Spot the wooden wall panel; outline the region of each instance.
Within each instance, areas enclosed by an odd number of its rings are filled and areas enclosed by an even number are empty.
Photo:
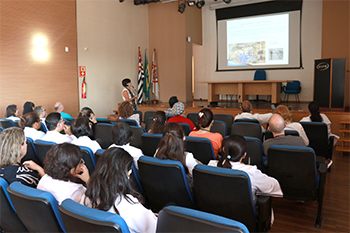
[[[10,104],[16,104],[22,113],[24,101],[31,101],[38,105],[42,105],[50,112],[54,110],[53,106],[56,101],[64,102],[65,110],[74,116],[79,112],[78,95],[77,60],[77,54],[76,5],[75,0],[57,1],[42,1],[32,0],[30,1],[0,1],[0,12],[1,19],[0,26],[0,118],[3,118],[6,106]],[[43,62],[35,61],[32,55],[33,45],[33,39],[37,34],[44,35],[47,39],[47,48],[49,55],[48,59]],[[65,47],[69,47],[69,52],[65,52]]]

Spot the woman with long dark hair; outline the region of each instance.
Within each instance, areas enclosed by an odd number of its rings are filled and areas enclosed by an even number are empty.
[[[17,107],[17,105],[13,104],[12,105],[8,105],[6,109],[6,113],[5,115],[6,119],[9,119],[13,121],[18,121],[21,119],[17,116],[19,116],[19,111]]]
[[[133,158],[124,150],[120,148],[113,147],[106,150],[98,161],[94,172],[91,177],[87,190],[81,201],[82,204],[97,209],[119,214],[126,222],[129,228],[130,232],[138,232],[153,233],[156,229],[157,219],[150,209],[148,210],[141,204],[142,200],[141,195],[134,191],[129,179],[132,169]]]
[[[166,117],[165,112],[161,111],[156,111],[153,118],[153,122],[148,132],[148,133],[153,134],[161,134],[163,133],[166,122]]]
[[[28,101],[24,103],[23,107],[23,111],[22,115],[24,115],[30,112],[33,112],[35,105],[33,102],[30,102]]]

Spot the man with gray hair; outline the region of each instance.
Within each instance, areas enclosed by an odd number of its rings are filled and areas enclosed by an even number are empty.
[[[258,113],[252,114],[252,104],[248,101],[247,100],[242,102],[241,107],[242,113],[235,116],[234,120],[241,119],[254,119],[258,120],[261,125],[268,123],[269,120],[272,115],[272,113],[260,114]]]
[[[285,145],[302,146],[306,146],[305,143],[302,138],[298,136],[286,135],[285,136],[284,129],[286,125],[283,118],[278,114],[274,114],[270,117],[269,124],[269,129],[272,133],[274,137],[267,140],[263,143],[263,147],[264,155],[267,156],[267,152],[269,147],[272,145]]]
[[[46,125],[45,120],[47,116],[47,113],[46,108],[45,110],[42,106],[38,106],[36,107],[35,107],[33,111],[38,114],[38,115],[40,119],[41,123],[43,123],[46,128]]]
[[[64,105],[60,102],[56,102],[54,106],[54,108],[56,111],[56,112],[60,113],[61,117],[66,120],[70,120],[74,119],[70,114],[63,112],[64,110]]]

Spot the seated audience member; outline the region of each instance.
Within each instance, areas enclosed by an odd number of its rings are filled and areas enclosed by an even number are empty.
[[[210,109],[204,108],[198,114],[197,119],[197,123],[200,127],[199,131],[189,133],[189,136],[194,137],[200,137],[207,138],[211,141],[213,148],[216,159],[218,156],[218,152],[221,146],[221,143],[223,139],[222,135],[220,133],[216,133],[210,132],[210,129],[214,121],[212,112]]]
[[[258,113],[252,114],[252,106],[250,102],[246,100],[242,102],[241,107],[242,113],[235,116],[234,120],[241,119],[254,119],[258,120],[261,125],[266,124],[268,123],[270,118],[272,115],[272,113],[260,114]]]
[[[19,126],[23,128],[24,130],[25,137],[29,137],[35,140],[43,138],[45,135],[45,133],[39,130],[41,126],[41,124],[39,116],[34,112],[30,112],[20,117],[20,119]]]
[[[181,102],[176,102],[173,107],[175,115],[175,116],[169,119],[168,122],[182,123],[186,123],[189,124],[191,131],[197,131],[197,128],[196,128],[191,120],[183,116],[182,116],[184,112],[185,108],[184,104]]]
[[[127,123],[119,121],[115,123],[112,127],[112,140],[113,144],[108,148],[118,147],[123,149],[129,153],[133,158],[135,163],[136,168],[137,166],[137,162],[139,158],[143,155],[142,150],[140,150],[140,149],[130,145],[130,142],[132,138],[133,133],[130,127]]]
[[[170,108],[164,111],[167,116],[174,116],[175,114],[174,107],[173,109],[174,104],[178,102],[178,100],[176,96],[172,96],[171,98],[170,96],[169,103]]]
[[[246,141],[244,137],[240,135],[232,135],[227,138],[223,139],[221,149],[222,155],[219,160],[211,160],[208,165],[239,170],[246,172],[250,178],[251,188],[253,196],[254,203],[256,203],[256,195],[261,194],[266,195],[281,196],[282,198],[283,194],[281,188],[278,181],[274,178],[270,177],[263,173],[254,165],[247,165],[242,162],[246,155]]]
[[[148,133],[153,134],[162,134],[166,123],[166,116],[164,112],[162,111],[156,111],[153,118],[153,122],[148,132]]]
[[[322,122],[326,124],[328,129],[328,137],[333,136],[334,136],[334,145],[335,145],[337,141],[339,138],[340,137],[336,135],[331,133],[331,126],[330,128],[331,122],[325,114],[321,113],[320,114],[319,105],[316,101],[313,101],[309,103],[308,107],[310,115],[301,119],[300,122]]]
[[[56,111],[56,112],[60,113],[60,114],[63,119],[70,120],[74,119],[70,114],[63,112],[64,110],[64,105],[60,102],[56,102],[54,106],[54,108]]]
[[[78,146],[84,146],[90,148],[94,154],[98,149],[102,149],[99,143],[94,140],[89,139],[89,135],[91,135],[92,131],[91,126],[87,117],[83,116],[77,118],[71,122],[71,130],[73,134],[76,138],[70,142]]]
[[[277,114],[273,114],[270,119],[269,122],[269,129],[272,133],[274,137],[267,140],[263,142],[263,147],[264,155],[267,156],[268,148],[272,145],[285,145],[302,146],[306,146],[306,145],[302,138],[297,136],[287,135],[285,135],[284,131],[285,125],[286,127],[284,120],[281,115]]]
[[[185,137],[184,133],[181,126],[176,123],[169,123],[165,126],[163,137],[162,137],[154,156],[155,157],[161,159],[167,159],[174,160],[178,161],[182,163],[185,169],[189,185],[192,185],[192,170],[198,163],[194,158],[193,154],[185,151],[184,143]]]
[[[124,219],[131,233],[141,232],[146,233],[154,233],[156,230],[157,218],[152,211],[145,208],[142,204],[142,196],[133,189],[129,179],[132,169],[133,159],[126,151],[120,148],[108,148],[103,154],[97,163],[95,171],[92,175],[89,184],[85,193],[81,200],[81,204],[97,209],[106,211],[120,215]]]
[[[37,113],[40,118],[41,122],[45,123],[45,120],[47,116],[46,108],[45,110],[42,106],[38,106],[36,107],[35,107],[33,111],[36,113]]]
[[[18,127],[12,127],[4,130],[0,135],[0,177],[5,179],[9,184],[13,182],[18,181],[23,184],[31,187],[36,188],[41,176],[45,175],[44,169],[32,161],[26,161],[22,164],[20,163],[22,158],[26,155],[27,149],[26,139],[22,129]]]
[[[33,111],[35,104],[32,102],[25,102],[23,107],[23,111],[22,115],[25,115],[26,113],[33,112]]]
[[[82,154],[80,149],[78,146],[67,143],[59,144],[54,146],[48,151],[44,161],[44,169],[46,174],[42,177],[38,184],[37,189],[43,190],[52,193],[54,197],[55,197],[59,204],[65,199],[69,198],[79,203],[83,194],[85,193],[86,189],[82,184],[75,183],[76,178],[80,178],[87,186],[90,178],[89,172],[82,158]]]
[[[92,109],[88,107],[83,107],[80,111],[78,117],[84,116],[88,118],[89,119],[91,124],[97,124],[96,116],[95,115]]]
[[[275,108],[274,113],[278,114],[282,116],[285,122],[286,126],[284,130],[294,130],[298,132],[300,137],[304,140],[306,146],[307,145],[310,143],[302,125],[300,123],[294,122],[293,121],[292,115],[288,108],[284,105],[280,105]]]
[[[72,140],[76,139],[74,135],[72,135],[70,126],[65,125],[64,121],[60,114],[56,112],[51,112],[46,118],[45,122],[48,130],[46,134],[42,139],[42,140],[49,141],[57,143],[57,144],[66,142],[70,143]],[[64,130],[65,134],[63,134],[59,133],[63,130]]]
[[[124,101],[119,105],[118,110],[119,118],[122,119],[131,119],[136,121],[137,122],[137,126],[140,126],[140,115],[138,114],[133,114],[133,108],[132,104],[128,101]]]
[[[13,104],[14,105],[8,105],[6,109],[6,113],[5,115],[6,119],[8,119],[14,121],[18,121],[21,119],[18,117],[19,113],[17,106]]]

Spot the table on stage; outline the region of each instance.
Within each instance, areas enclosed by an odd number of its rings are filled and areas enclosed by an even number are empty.
[[[244,100],[248,100],[248,95],[271,95],[271,103],[276,103],[280,102],[281,86],[281,82],[291,82],[288,80],[266,80],[262,81],[233,81],[211,82],[204,82],[208,84],[208,102],[219,101],[219,94],[228,95],[238,95],[238,102],[243,102]]]

